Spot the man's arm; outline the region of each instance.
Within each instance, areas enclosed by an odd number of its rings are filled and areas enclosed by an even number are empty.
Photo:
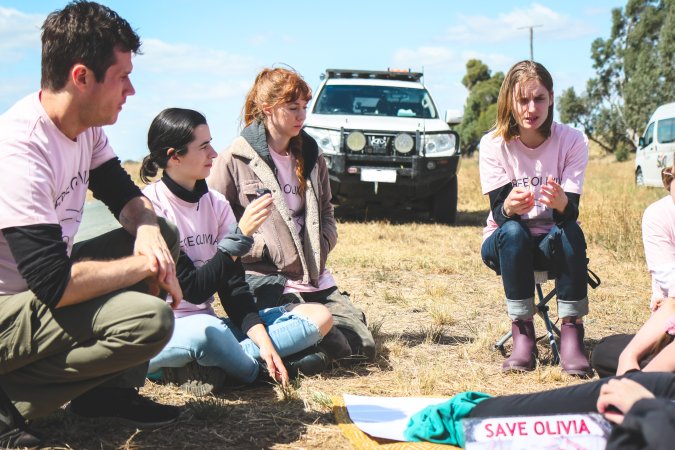
[[[139,188],[134,184],[129,175],[122,166],[119,158],[112,158],[91,171],[89,185],[94,197],[106,204],[110,210],[120,222],[127,232],[136,237],[134,255],[144,255],[154,257],[157,265],[159,278],[162,282],[173,281],[175,277],[175,264],[161,234],[151,202],[143,196]]]
[[[40,301],[52,308],[58,308],[83,302],[104,294],[136,284],[142,280],[157,275],[150,257],[139,255],[112,261],[85,261],[72,263],[67,254],[66,244],[62,241],[61,226],[54,224],[42,224],[19,227],[13,227],[2,230],[17,264],[19,272]],[[168,291],[170,286],[164,286]]]
[[[134,255],[143,255],[154,258],[153,267],[157,272],[160,283],[172,283],[176,278],[175,263],[161,233],[154,210],[150,201],[145,196],[131,198],[122,209],[119,219],[126,231],[135,236]]]

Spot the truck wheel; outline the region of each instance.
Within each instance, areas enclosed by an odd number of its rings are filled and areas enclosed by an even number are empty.
[[[457,177],[455,176],[432,197],[432,218],[437,222],[441,223],[454,224],[456,219],[457,211],[457,204],[458,190]]]
[[[644,186],[644,177],[641,168],[638,168],[636,172],[635,178],[635,182],[637,186]]]

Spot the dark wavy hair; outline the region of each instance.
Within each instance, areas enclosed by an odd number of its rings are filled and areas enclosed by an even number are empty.
[[[132,52],[138,55],[141,44],[140,38],[125,19],[109,8],[94,2],[78,0],[68,4],[64,9],[55,11],[49,14],[42,26],[42,70],[41,88],[59,92],[66,86],[70,69],[75,64],[83,64],[93,71],[97,82],[102,82],[108,68],[116,62],[114,51]]]
[[[140,170],[140,179],[147,184],[157,175],[159,169],[165,169],[170,158],[175,154],[183,154],[187,151],[187,147],[194,139],[194,131],[198,126],[207,124],[205,116],[195,110],[176,108],[169,108],[162,111],[153,119],[148,132],[148,146],[150,153],[143,159]]]

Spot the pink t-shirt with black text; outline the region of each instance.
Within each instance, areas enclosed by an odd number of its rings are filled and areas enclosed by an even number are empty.
[[[517,137],[507,143],[500,137],[496,137],[490,132],[480,140],[480,174],[482,193],[486,194],[509,183],[516,187],[524,187],[532,190],[535,197],[535,205],[530,212],[520,216],[533,235],[546,234],[554,224],[552,210],[539,202],[541,185],[545,184],[549,175],[562,186],[564,191],[581,195],[583,186],[584,174],[588,159],[588,150],[587,139],[582,132],[566,125],[553,122],[551,136],[539,146],[533,149],[526,147]],[[483,233],[483,240],[487,239],[498,227],[490,212]]]
[[[304,236],[305,216],[305,198],[301,194],[301,189],[300,182],[296,175],[296,162],[294,157],[290,154],[286,155],[282,155],[271,149],[269,150],[277,170],[277,178],[287,206],[292,217],[298,235],[302,241]],[[295,292],[312,292],[327,289],[336,285],[335,281],[329,270],[326,269],[320,274],[317,288],[309,284],[305,284],[300,280],[287,280],[284,293]]]
[[[0,208],[0,229],[41,224],[57,224],[61,226],[62,238],[66,243],[69,255],[82,217],[91,170],[116,157],[101,127],[89,128],[72,140],[62,133],[48,116],[40,102],[40,94],[36,92],[25,97],[0,116]],[[14,294],[28,290],[28,286],[17,270],[16,264],[4,236],[0,232],[0,295]]]
[[[647,206],[643,215],[642,224],[643,241],[647,266],[652,278],[652,293],[651,304],[656,300],[675,296],[675,204],[673,198],[669,195]]]
[[[210,190],[195,203],[185,201],[174,195],[161,180],[146,186],[143,190],[143,194],[150,199],[157,215],[162,217],[175,224],[180,232],[180,248],[192,261],[198,269],[216,254],[218,242],[236,225],[237,221],[228,202],[222,194]],[[214,300],[213,296],[202,304],[193,304],[183,299],[173,314],[178,318],[200,313],[215,315],[212,305]]]

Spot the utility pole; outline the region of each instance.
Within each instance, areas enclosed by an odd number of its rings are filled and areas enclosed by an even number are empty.
[[[517,29],[529,29],[530,43],[530,60],[532,61],[534,60],[533,55],[533,28],[542,27],[541,23],[536,25],[532,25],[528,26],[520,27]]]

